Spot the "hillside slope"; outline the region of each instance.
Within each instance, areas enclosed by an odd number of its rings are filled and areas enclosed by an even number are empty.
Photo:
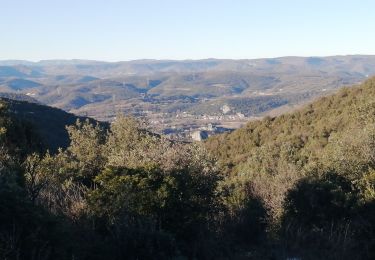
[[[343,89],[334,95],[322,98],[297,111],[272,118],[268,117],[262,120],[250,122],[244,127],[231,133],[212,137],[205,144],[209,151],[218,158],[222,170],[226,175],[227,192],[232,194],[230,202],[240,209],[251,207],[251,199],[259,199],[267,212],[266,222],[269,230],[276,230],[281,251],[289,251],[303,259],[375,259],[375,244],[373,239],[375,232],[375,78],[371,78],[359,86]]]
[[[60,148],[66,148],[69,144],[69,139],[67,131],[64,127],[75,124],[76,120],[79,119],[84,120],[85,118],[76,116],[59,109],[25,101],[21,101],[5,98],[0,98],[0,102],[7,107],[9,117],[32,127],[36,135],[40,137],[43,147],[53,152]],[[89,119],[93,122],[95,120]]]
[[[332,134],[342,132],[347,129],[353,128],[359,125],[364,116],[371,116],[375,105],[375,78],[372,78],[357,87],[351,88],[345,88],[332,96],[324,97],[310,104],[295,112],[272,118],[268,117],[262,120],[249,122],[246,126],[230,133],[214,136],[206,142],[207,148],[219,158],[223,164],[230,168],[237,167],[246,161],[255,149],[264,146],[280,146],[285,143],[291,143],[301,153],[306,157],[314,156],[327,144],[329,139]]]

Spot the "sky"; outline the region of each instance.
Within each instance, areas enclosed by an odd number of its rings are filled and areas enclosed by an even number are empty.
[[[37,61],[47,59],[84,59],[113,61],[143,59],[193,59],[216,58],[241,59],[262,58],[286,56],[321,56],[355,54],[375,54],[375,1],[369,0],[148,0],[0,0],[0,60],[17,59]]]

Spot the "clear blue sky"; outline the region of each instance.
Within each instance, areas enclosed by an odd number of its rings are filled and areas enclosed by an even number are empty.
[[[52,59],[70,59],[74,58],[116,61],[146,58],[161,59],[237,58],[254,58],[296,55],[301,56],[323,56],[339,54],[375,54],[375,1],[364,0],[206,0],[40,0],[0,0],[0,59],[25,59],[29,60]]]

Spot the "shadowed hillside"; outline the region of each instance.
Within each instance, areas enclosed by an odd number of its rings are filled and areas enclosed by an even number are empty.
[[[5,98],[1,98],[2,104],[6,106],[9,112],[9,116],[17,120],[30,124],[33,128],[35,132],[40,138],[41,143],[44,148],[48,149],[52,152],[56,152],[58,148],[66,148],[69,144],[69,139],[67,130],[65,128],[66,126],[75,124],[76,120],[79,119],[84,120],[85,118],[76,116],[59,109],[46,106],[34,103]],[[93,123],[95,121],[90,119]]]

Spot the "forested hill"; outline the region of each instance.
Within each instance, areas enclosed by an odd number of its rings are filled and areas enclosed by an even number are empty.
[[[4,101],[0,107],[0,259],[77,259],[81,260],[92,259],[247,259],[251,260],[320,259],[375,259],[375,79],[371,79],[359,86],[342,90],[335,95],[321,99],[296,112],[254,122],[230,134],[213,137],[205,143],[185,143],[171,142],[163,136],[152,135],[145,130],[145,125],[133,118],[119,117],[106,128],[91,121],[77,121],[75,125],[65,126],[74,122],[76,118],[59,110],[19,101]],[[52,154],[44,151],[38,137],[50,141],[50,145],[60,146],[67,132],[69,146]]]
[[[375,111],[375,78],[371,78],[362,84],[358,86],[350,88],[345,88],[332,96],[324,97],[312,103],[297,111],[272,118],[267,117],[259,121],[251,121],[244,127],[230,133],[214,136],[207,141],[206,145],[208,149],[218,157],[223,164],[230,168],[240,168],[241,164],[247,161],[256,149],[267,147],[279,147],[286,144],[290,144],[295,149],[297,149],[301,156],[299,159],[305,163],[312,160],[327,144],[332,135],[344,132],[345,130],[359,127],[363,123],[371,119]]]
[[[52,152],[57,151],[58,147],[65,148],[70,144],[68,133],[65,127],[68,125],[74,125],[77,119],[85,120],[85,118],[76,116],[59,109],[46,106],[35,103],[5,98],[0,98],[0,103],[7,108],[7,117],[14,121],[18,121],[19,125],[19,132],[13,134],[15,139],[19,139],[28,131],[31,135],[31,131],[36,135],[29,142],[33,142],[33,145],[38,145],[44,149],[48,149]],[[90,119],[92,123],[95,120]],[[32,137],[25,137],[26,139]]]
[[[209,151],[218,158],[232,203],[240,209],[247,209],[254,198],[260,200],[266,212],[267,234],[276,235],[276,244],[303,259],[375,259],[375,223],[374,219],[375,213],[375,77],[358,86],[344,89],[334,95],[320,99],[295,112],[272,118],[266,118],[260,121],[249,122],[246,126],[231,133],[212,137],[205,144]]]

